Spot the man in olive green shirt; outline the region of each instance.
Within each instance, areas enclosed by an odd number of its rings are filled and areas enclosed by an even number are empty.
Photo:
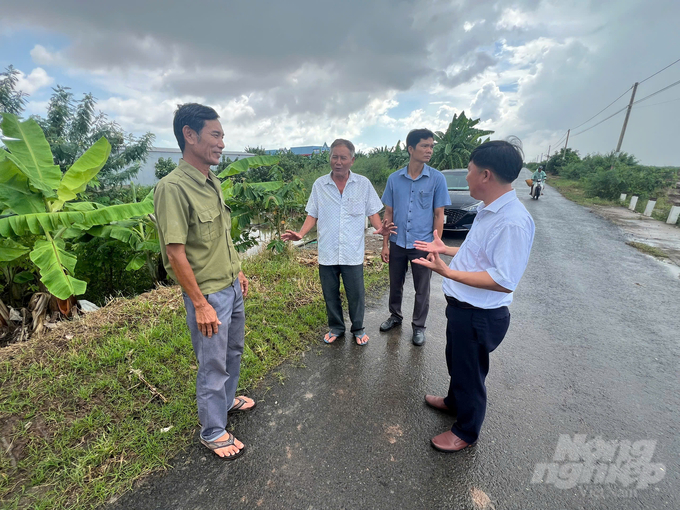
[[[233,460],[243,453],[244,445],[226,430],[228,412],[252,410],[256,405],[252,399],[242,396],[236,397],[244,339],[245,318],[243,300],[248,291],[248,282],[240,268],[240,261],[232,243],[230,211],[224,201],[219,180],[209,169],[218,164],[224,147],[222,126],[214,109],[194,103],[179,106],[172,125],[183,156],[176,169],[159,182],[154,193],[154,203],[163,262],[169,275],[181,285],[193,347],[199,364],[196,383],[197,406],[201,425],[201,443],[224,459]]]

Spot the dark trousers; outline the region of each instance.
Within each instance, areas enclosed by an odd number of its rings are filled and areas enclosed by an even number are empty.
[[[392,316],[403,321],[401,308],[403,295],[403,289],[409,262],[411,262],[411,266],[415,292],[415,300],[412,321],[413,330],[419,329],[424,331],[429,308],[430,286],[431,270],[425,267],[412,262],[416,258],[427,257],[427,253],[416,249],[406,249],[399,246],[395,242],[390,242],[389,263],[390,292],[389,299],[389,310]]]
[[[510,321],[510,314],[507,307],[487,310],[477,309],[463,309],[449,304],[446,309],[447,323],[447,331],[446,358],[450,381],[448,394],[444,401],[448,408],[457,413],[457,420],[451,429],[454,434],[468,443],[474,443],[477,439],[485,417],[487,398],[485,380],[489,370],[489,353],[496,349],[503,339],[508,329]]]
[[[345,331],[345,326],[340,294],[340,276],[342,276],[348,303],[349,314],[352,325],[351,332],[355,335],[363,334],[364,330],[363,326],[365,303],[365,296],[363,264],[357,265],[319,265],[319,274],[328,317],[328,325],[331,332],[341,336]]]

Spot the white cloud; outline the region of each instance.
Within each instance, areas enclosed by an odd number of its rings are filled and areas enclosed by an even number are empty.
[[[488,82],[478,91],[470,107],[471,113],[475,116],[485,121],[489,120],[496,121],[500,119],[506,106],[506,100],[505,96],[494,82]]]
[[[20,71],[17,77],[17,82],[16,89],[30,95],[42,88],[52,85],[54,82],[54,78],[50,77],[44,69],[37,67],[32,70],[28,75]]]

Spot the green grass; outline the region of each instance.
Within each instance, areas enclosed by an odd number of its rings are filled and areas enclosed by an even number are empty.
[[[598,205],[605,206],[618,206],[622,204],[617,200],[611,200],[598,197],[587,197],[585,193],[585,189],[582,182],[578,180],[571,180],[560,177],[551,175],[548,179],[548,184],[556,189],[566,198],[581,205],[586,206]]]
[[[585,194],[585,188],[582,182],[578,180],[571,180],[563,178],[559,176],[550,176],[549,180],[549,184],[558,190],[565,198],[584,206],[620,206],[627,205],[631,199],[630,194],[627,198],[625,205],[618,200],[613,200],[596,197],[587,197]],[[652,214],[652,218],[661,221],[666,221],[673,205],[664,193],[658,199]],[[647,206],[647,199],[640,198],[636,205],[635,212],[642,214]],[[680,225],[680,218],[676,224]]]
[[[669,257],[665,252],[658,248],[649,245],[644,243],[630,241],[630,242],[625,243],[635,248],[641,252],[658,258],[665,259]]]
[[[194,383],[196,364],[187,328],[181,295],[177,287],[162,288],[130,300],[120,299],[86,318],[63,324],[47,337],[0,350],[0,507],[11,509],[94,508],[132,487],[134,481],[157,470],[167,469],[173,456],[192,441],[197,425]],[[246,340],[240,380],[241,390],[248,390],[285,359],[290,359],[316,341],[327,320],[316,267],[299,264],[293,256],[264,254],[245,261],[244,269],[250,280],[250,292],[246,302]],[[378,262],[367,265],[365,275],[366,287],[374,291],[386,286],[387,268]],[[152,394],[148,386],[131,370],[137,370],[168,402]]]

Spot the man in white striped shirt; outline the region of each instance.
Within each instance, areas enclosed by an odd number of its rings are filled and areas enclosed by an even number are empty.
[[[324,342],[331,344],[346,332],[339,289],[341,274],[347,296],[352,335],[358,345],[366,345],[369,339],[365,332],[363,323],[365,295],[363,271],[365,218],[368,217],[377,234],[388,235],[396,231],[392,225],[382,225],[379,213],[382,204],[370,181],[365,177],[349,171],[355,160],[355,147],[349,140],[337,139],[332,143],[330,156],[331,172],[315,180],[306,208],[308,215],[299,232],[288,230],[281,236],[283,240],[301,240],[317,223],[319,273],[327,310],[329,331],[324,337]]]

